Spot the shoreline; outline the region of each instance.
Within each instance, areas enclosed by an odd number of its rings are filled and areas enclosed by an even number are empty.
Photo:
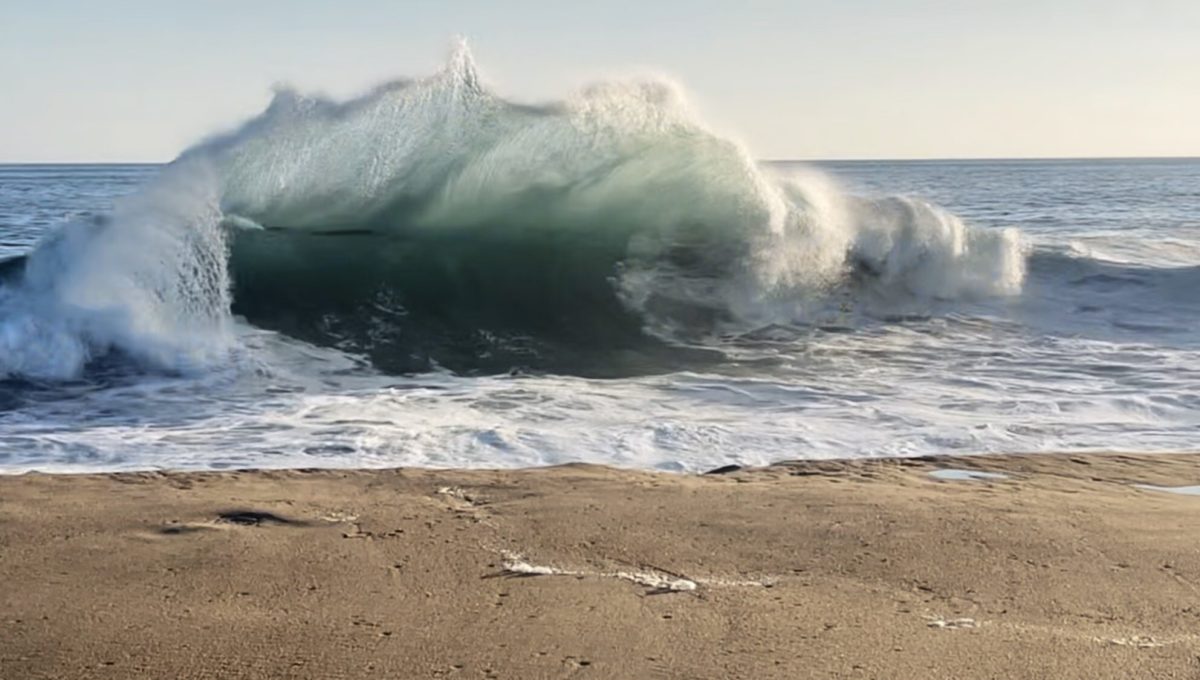
[[[619,466],[582,461],[576,461],[521,467],[461,467],[455,466],[433,467],[395,465],[363,466],[304,466],[200,468],[165,468],[161,467],[127,468],[108,470],[53,468],[0,469],[0,478],[32,476],[63,477],[99,477],[153,475],[253,474],[287,472],[308,473],[375,472],[381,473],[402,471],[440,473],[520,473],[573,467],[606,469],[615,471],[686,477],[719,475],[734,472],[745,473],[769,470],[779,467],[808,467],[826,464],[854,466],[858,464],[886,463],[891,462],[903,465],[907,462],[952,467],[964,462],[969,467],[985,467],[968,463],[995,459],[1005,466],[1026,458],[1045,457],[1051,458],[1068,457],[1097,458],[1120,457],[1142,459],[1200,456],[1200,450],[1173,449],[1130,452],[1105,449],[1087,449],[1077,451],[929,454],[906,456],[874,456],[866,457],[782,459],[765,465],[745,465],[733,463],[705,469],[670,470],[631,466]]]
[[[0,475],[0,678],[363,677],[553,678],[724,677],[1188,678],[1200,673],[1200,554],[1195,540],[1200,498],[1132,486],[1200,486],[1200,455],[1074,453],[800,461],[716,474],[649,472],[578,464],[517,470],[343,469],[192,472],[38,473]],[[936,479],[928,473],[947,468],[1006,475],[1002,478]]]

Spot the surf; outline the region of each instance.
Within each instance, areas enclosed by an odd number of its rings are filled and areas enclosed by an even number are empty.
[[[495,372],[511,367],[595,375],[624,356],[640,370],[670,370],[682,358],[716,350],[724,339],[774,324],[804,324],[846,303],[890,313],[935,302],[1018,296],[1024,283],[1026,249],[1018,231],[974,229],[946,211],[915,198],[855,198],[816,172],[783,172],[760,165],[742,144],[711,131],[693,110],[680,86],[664,79],[596,83],[560,101],[534,105],[509,100],[487,88],[465,43],[459,43],[442,71],[428,77],[389,83],[343,102],[281,88],[262,115],[188,149],[143,190],[119,202],[111,214],[67,224],[21,262],[7,265],[0,294],[0,373],[61,379],[80,375],[94,359],[116,352],[149,369],[186,373],[229,363],[239,350],[234,326],[240,321],[362,355],[387,373],[432,370]]]

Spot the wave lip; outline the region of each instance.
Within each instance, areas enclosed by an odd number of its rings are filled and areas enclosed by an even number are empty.
[[[591,345],[642,346],[647,339],[690,340],[799,320],[837,292],[871,297],[880,305],[1019,294],[1024,277],[1024,251],[1018,233],[976,230],[935,206],[905,198],[867,199],[848,196],[819,174],[783,175],[761,168],[740,144],[712,133],[693,112],[678,86],[662,79],[600,83],[561,101],[533,107],[506,100],[486,88],[464,43],[442,71],[428,78],[393,82],[344,103],[281,89],[264,112],[238,129],[186,150],[149,188],[121,204],[102,224],[70,225],[31,256],[21,284],[5,293],[0,372],[76,375],[89,358],[114,349],[154,366],[175,370],[218,360],[227,350],[231,312],[254,323],[370,354],[383,346],[396,355],[426,354],[427,365],[439,364],[437,346],[465,345],[465,356],[525,343],[533,357],[550,346],[573,351]],[[61,360],[32,360],[19,349],[35,333],[52,333],[64,347]]]

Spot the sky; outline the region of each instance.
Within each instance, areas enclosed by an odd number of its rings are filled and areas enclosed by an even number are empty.
[[[265,107],[276,83],[345,98],[386,79],[432,73],[446,57],[455,35],[467,37],[488,86],[511,99],[539,102],[560,98],[596,80],[662,73],[682,83],[702,116],[717,130],[740,138],[761,159],[786,159],[1200,156],[1200,3],[1195,0],[828,0],[638,0],[571,1],[277,0],[3,0],[0,4],[0,162],[166,161],[202,138],[254,115]]]

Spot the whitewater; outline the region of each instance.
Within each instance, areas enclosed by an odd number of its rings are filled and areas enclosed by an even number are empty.
[[[220,469],[237,467],[534,466],[576,461],[680,471],[790,459],[1111,449],[1157,451],[1193,449],[1200,420],[1200,299],[1200,161],[769,163],[704,124],[677,83],[657,78],[596,83],[554,103],[508,101],[488,87],[463,44],[437,74],[387,83],[346,102],[280,89],[266,111],[237,128],[201,141],[167,166],[0,166],[0,470]]]

